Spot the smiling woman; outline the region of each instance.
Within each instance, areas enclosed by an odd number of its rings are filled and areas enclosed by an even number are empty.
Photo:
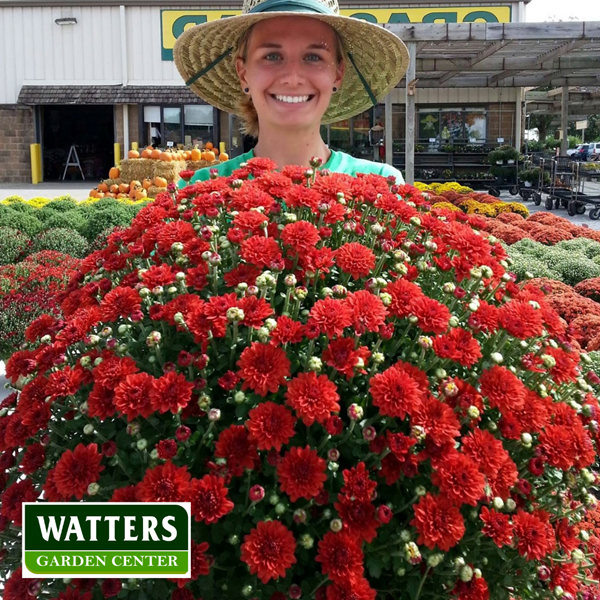
[[[361,20],[340,16],[337,0],[245,0],[242,15],[200,25],[186,31],[179,38],[174,49],[175,62],[187,85],[198,95],[218,108],[236,114],[242,121],[244,131],[258,140],[253,150],[216,167],[218,175],[228,175],[250,158],[259,157],[269,158],[280,168],[290,165],[309,166],[314,157],[327,170],[349,174],[372,173],[394,177],[397,183],[404,183],[401,173],[389,165],[357,159],[343,153],[330,150],[321,137],[321,125],[343,120],[367,110],[392,90],[405,73],[409,53],[401,40],[383,28]],[[200,169],[191,182],[208,180],[210,169]]]

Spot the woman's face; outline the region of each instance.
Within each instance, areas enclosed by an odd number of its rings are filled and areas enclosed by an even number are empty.
[[[267,124],[280,127],[301,128],[318,127],[331,99],[334,85],[339,89],[343,77],[344,65],[337,63],[335,31],[328,25],[315,19],[294,16],[268,19],[255,24],[248,41],[246,62],[239,57],[236,64],[242,87],[248,87],[257,112],[261,129]]]

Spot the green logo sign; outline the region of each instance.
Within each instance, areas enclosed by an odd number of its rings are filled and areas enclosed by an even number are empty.
[[[180,503],[78,502],[55,503],[23,502],[23,577],[98,577],[111,576],[139,578],[191,577],[191,506],[189,502]]]

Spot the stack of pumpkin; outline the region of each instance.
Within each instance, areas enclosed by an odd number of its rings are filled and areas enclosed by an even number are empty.
[[[157,194],[165,190],[170,182],[177,184],[180,178],[179,173],[185,170],[196,170],[228,160],[229,156],[223,152],[219,154],[218,149],[213,147],[212,143],[208,142],[202,150],[197,147],[191,150],[160,150],[149,146],[140,152],[136,150],[129,151],[128,158],[121,161],[121,168],[114,167],[110,170],[108,179],[103,180],[95,189],[90,192],[90,197],[103,197],[128,198],[134,200],[141,200],[145,198],[155,198]]]

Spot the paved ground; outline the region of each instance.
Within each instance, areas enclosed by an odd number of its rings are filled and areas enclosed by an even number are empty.
[[[79,200],[87,198],[88,192],[92,186],[91,182],[59,182],[36,185],[28,184],[0,184],[0,199],[13,195],[18,195],[28,199],[38,196],[53,198],[57,196],[68,194]],[[592,221],[588,215],[589,210],[583,215],[568,217],[566,209],[558,209],[555,213],[570,219],[575,224],[586,226],[596,230],[600,230],[600,220]],[[532,202],[523,202],[519,196],[512,196],[506,191],[502,191],[501,199],[505,201],[520,201],[533,213],[546,210],[543,204],[538,207]],[[8,395],[8,391],[4,387],[6,380],[4,376],[4,365],[0,360],[0,400]],[[600,197],[600,183],[586,183],[586,193]]]

